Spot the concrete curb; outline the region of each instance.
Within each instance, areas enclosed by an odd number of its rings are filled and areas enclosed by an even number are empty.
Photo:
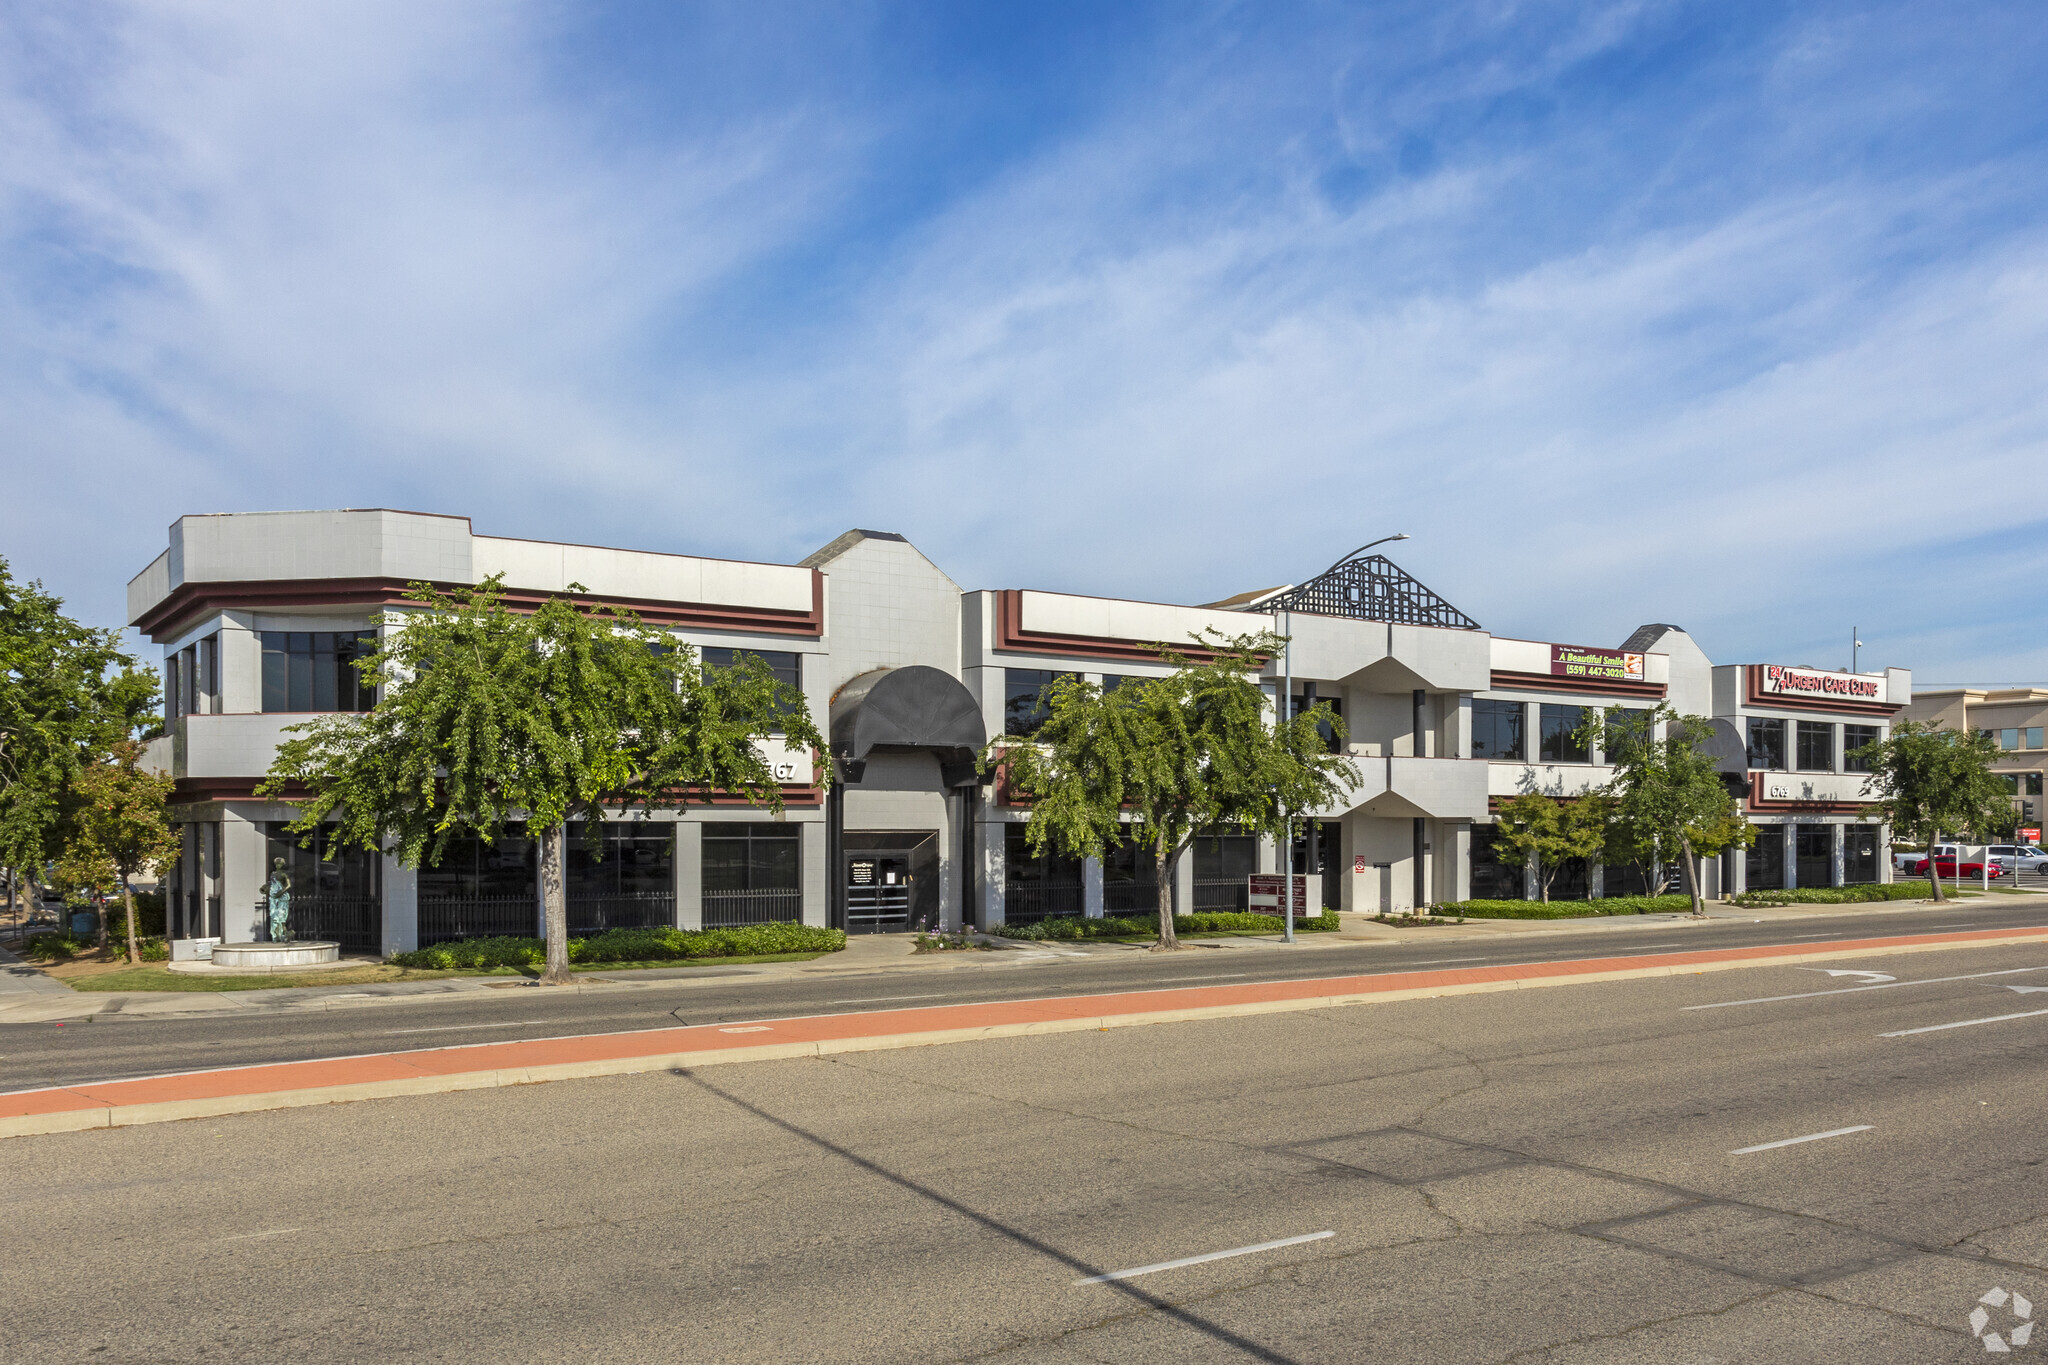
[[[1086,997],[776,1020],[778,1025],[828,1025],[893,1014],[954,1016],[966,1011],[1006,1013],[1149,995],[1211,997],[1214,1003],[1003,1021],[781,1042],[699,1048],[434,1072],[420,1064],[461,1053],[500,1054],[602,1044],[636,1036],[602,1034],[240,1068],[0,1094],[0,1138],[129,1126],[295,1107],[740,1063],[805,1058],[982,1040],[1330,1009],[1366,1004],[1703,973],[1713,971],[1979,947],[2048,943],[2048,926],[1933,936],[1905,942],[1850,941],[1852,946],[1707,950],[1662,955],[1664,960],[1628,967],[1593,967],[1603,959],[1556,963],[1335,979],[1349,982],[1385,980],[1389,985],[1308,995],[1287,993],[1324,982],[1283,981]],[[352,1064],[359,1069],[396,1069],[404,1074],[245,1093],[208,1093],[120,1102],[91,1093],[165,1088],[198,1090],[236,1075],[268,1071],[314,1073],[347,1069]],[[729,1025],[649,1031],[660,1035],[734,1030]],[[1419,976],[1432,979],[1409,986],[1394,983]],[[1225,998],[1264,991],[1269,998]]]

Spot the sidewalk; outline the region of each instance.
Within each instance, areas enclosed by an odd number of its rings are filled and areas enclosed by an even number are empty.
[[[2048,928],[2036,927],[1838,941],[1824,945],[1776,945],[1462,969],[1131,991],[1097,995],[823,1015],[441,1048],[214,1070],[0,1094],[0,1137],[74,1131],[291,1107],[741,1062],[817,1056],[1033,1034],[1079,1031],[1345,1006],[1430,997],[1995,944],[2048,942]]]

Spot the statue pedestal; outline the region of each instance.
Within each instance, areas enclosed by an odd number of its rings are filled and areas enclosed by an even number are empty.
[[[339,943],[328,941],[297,940],[280,943],[219,943],[214,948],[210,960],[213,968],[253,973],[295,971],[339,965]]]

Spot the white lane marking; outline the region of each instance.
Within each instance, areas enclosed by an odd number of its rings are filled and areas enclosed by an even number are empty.
[[[1267,1251],[1329,1238],[1335,1235],[1333,1229],[1320,1232],[1281,1239],[1264,1243],[1192,1256],[1094,1276],[1074,1281],[1074,1286],[1111,1282],[1223,1259]]]
[[[1867,991],[1976,979],[2012,974],[2048,970],[2048,966],[2038,966],[1910,981],[1898,981],[1876,985],[1845,987],[1813,992],[1729,1001],[1683,1007],[1682,1012],[1760,1003],[1772,1003]]]
[[[768,1031],[773,1031],[770,1026],[762,1025],[751,1025],[753,1026],[727,1027],[718,1029],[719,1032],[729,1034],[738,1034]]]
[[[456,1031],[528,1026],[543,1024],[550,1021],[533,1020],[427,1027],[383,1031],[383,1036],[390,1036],[448,1031]]]
[[[239,1234],[213,1239],[216,1242],[264,1238],[286,1235],[303,1230],[297,1227]]]
[[[1867,983],[1879,983],[1894,982],[1898,978],[1885,973],[1871,971],[1844,969],[1802,968],[1802,970],[1823,972],[1832,978],[1847,977],[1861,978]]]
[[[2048,992],[2048,986],[2022,986],[2008,985],[2006,989],[2019,993],[2035,993]]]
[[[1861,1132],[1874,1130],[1874,1125],[1865,1124],[1764,1143],[1732,1151],[1731,1155],[1748,1154]]]
[[[1958,1028],[2048,1015],[2048,1010],[2033,1011],[1967,1020],[1884,1033],[1876,1036],[1888,1038],[1906,1036]]]
[[[1808,934],[1789,936],[1793,939],[1800,940],[1835,937],[1840,936],[1836,933],[1831,931],[1827,933]]]
[[[921,994],[880,997],[872,997],[830,1000],[827,1004],[878,1003],[891,1002],[903,1000],[918,1000],[942,998],[949,993],[927,993]]]
[[[1220,980],[1241,979],[1250,975],[1250,973],[1235,973],[1233,974],[1221,974],[1152,979],[1144,984],[1152,985],[1181,982],[1212,981]]]
[[[1425,960],[1409,964],[1409,966],[1438,965],[1482,961],[1486,959],[1483,955],[1478,957],[1464,957],[1452,959]]]

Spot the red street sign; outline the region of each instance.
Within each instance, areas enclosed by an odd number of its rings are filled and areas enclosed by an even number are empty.
[[[2041,829],[2037,827],[2023,827],[2018,830],[2018,837],[2023,841],[2030,844],[2039,844],[2041,837]]]
[[[1282,914],[1285,874],[1270,874],[1248,874],[1248,904],[1252,912]],[[1306,878],[1298,875],[1293,878],[1293,908],[1297,916],[1306,916]]]

